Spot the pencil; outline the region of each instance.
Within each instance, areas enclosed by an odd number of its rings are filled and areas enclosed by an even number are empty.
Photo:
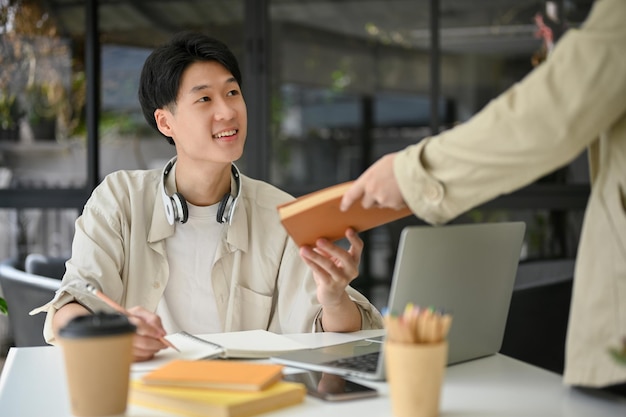
[[[101,300],[118,312],[127,316],[132,316],[132,313],[131,313],[99,290],[91,283],[87,283],[86,286],[87,290],[96,296]],[[161,337],[159,340],[167,346],[172,348],[177,351],[181,351],[177,347],[164,337]]]
[[[402,343],[437,343],[445,340],[449,331],[453,317],[449,314],[431,307],[425,308],[408,303],[405,308],[403,313],[397,316],[394,316],[388,313],[384,315],[384,322],[389,340]]]

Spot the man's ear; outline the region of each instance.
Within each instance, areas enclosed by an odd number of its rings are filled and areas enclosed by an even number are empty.
[[[157,127],[162,134],[168,137],[172,137],[173,133],[172,129],[169,123],[169,118],[171,115],[170,111],[160,108],[155,110],[154,115]]]

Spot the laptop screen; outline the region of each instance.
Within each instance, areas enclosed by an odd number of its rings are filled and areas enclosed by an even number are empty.
[[[408,303],[425,307],[433,307],[452,314],[453,321],[448,338],[449,346],[448,363],[455,363],[496,353],[500,349],[503,337],[526,225],[521,222],[504,222],[439,226],[411,226],[404,229],[401,235],[392,283],[388,308],[391,313],[401,313]]]

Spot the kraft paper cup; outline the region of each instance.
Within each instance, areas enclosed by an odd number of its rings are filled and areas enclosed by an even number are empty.
[[[427,344],[412,344],[386,341],[384,351],[386,364],[387,382],[388,380],[393,416],[398,417],[434,417],[439,415],[440,397],[447,359],[448,346],[447,342]]]
[[[132,360],[132,341],[135,329],[125,316],[114,314],[101,314],[77,317],[59,331],[59,342],[62,347],[72,412],[75,416],[88,417],[121,415],[125,413],[127,405],[129,379]]]

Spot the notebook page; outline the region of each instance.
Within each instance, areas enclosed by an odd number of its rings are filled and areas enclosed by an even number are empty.
[[[263,330],[249,330],[244,331],[197,335],[197,337],[224,347],[225,351],[224,357],[233,358],[268,358],[284,352],[303,349],[309,347],[304,344],[283,335]]]

